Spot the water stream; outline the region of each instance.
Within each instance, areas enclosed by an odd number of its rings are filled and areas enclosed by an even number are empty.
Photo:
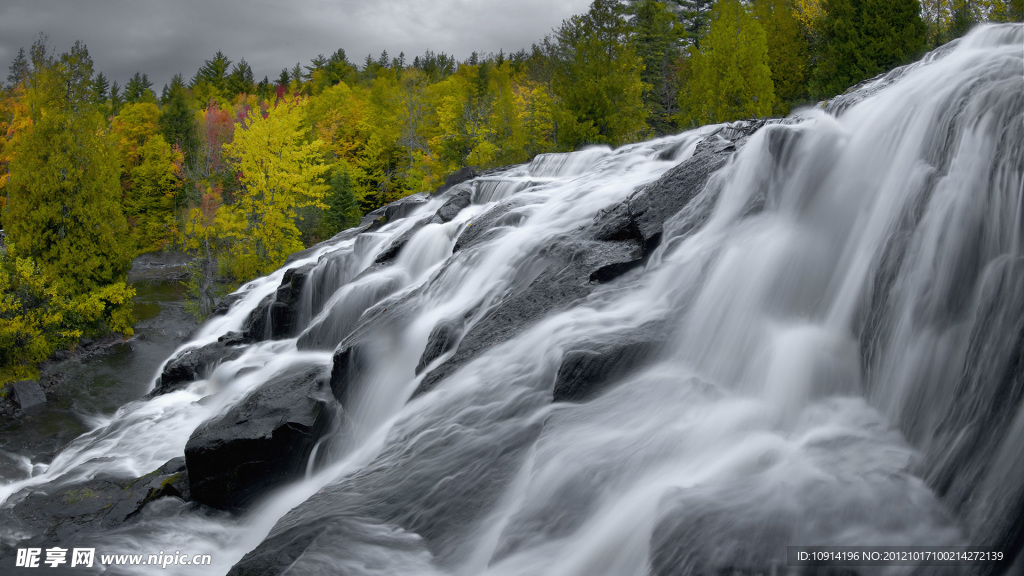
[[[624,147],[545,156],[424,200],[414,213],[370,232],[326,243],[275,273],[250,283],[227,314],[209,321],[185,347],[201,346],[240,328],[259,303],[276,290],[286,269],[315,263],[303,301],[302,329],[298,337],[255,343],[204,380],[149,401],[132,401],[97,422],[32,475],[0,486],[0,503],[28,487],[67,485],[99,473],[141,476],[182,453],[190,434],[205,421],[225,413],[271,377],[298,365],[330,368],[336,347],[357,332],[363,367],[343,407],[346,419],[322,449],[306,478],[275,491],[244,516],[208,512],[170,498],[153,502],[133,524],[93,534],[90,542],[108,552],[173,550],[213,555],[213,567],[167,567],[166,574],[224,574],[247,553],[303,537],[305,544],[287,566],[288,574],[556,576],[705,574],[752,566],[785,573],[785,545],[1021,545],[1018,505],[1024,505],[1024,418],[1020,353],[1024,332],[1024,26],[988,26],[922,60],[829,105],[757,130],[690,203],[666,222],[659,246],[641,267],[545,314],[522,331],[492,344],[420,395],[415,392],[457,349],[418,366],[437,325],[457,319],[462,339],[552,268],[552,247],[577,242],[579,231],[695,154],[696,145],[719,125]],[[602,349],[651,324],[665,332],[656,355],[587,402],[552,402],[552,385],[568,351]],[[447,222],[429,220],[462,189],[472,190],[472,203]],[[391,264],[373,264],[378,255],[406,232],[413,236]],[[495,209],[503,215],[473,242],[455,249]],[[896,566],[880,573],[915,573]]]

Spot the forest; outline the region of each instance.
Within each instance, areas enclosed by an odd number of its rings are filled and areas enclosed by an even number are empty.
[[[216,52],[190,77],[179,74],[158,90],[142,70],[121,85],[97,70],[83,41],[58,54],[43,35],[15,58],[0,92],[0,220],[5,239],[0,254],[0,385],[36,376],[36,366],[58,350],[74,347],[80,338],[112,333],[131,335],[133,290],[125,278],[136,255],[169,249],[191,254],[190,305],[198,319],[207,316],[223,293],[279,267],[289,255],[359,223],[364,214],[408,194],[432,190],[463,166],[484,169],[524,162],[537,155],[599,144],[615,146],[710,123],[780,115],[830,97],[960,36],[982,21],[1020,21],[1024,16],[1024,0],[631,0],[595,0],[587,12],[570,18],[527,50],[472,55],[461,61],[446,53],[370,55],[356,63],[341,49],[257,80],[247,60]]]

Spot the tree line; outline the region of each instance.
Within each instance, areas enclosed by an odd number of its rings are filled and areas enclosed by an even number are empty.
[[[1022,20],[1022,0],[900,0],[595,0],[587,12],[570,18],[529,50],[472,56],[463,61],[431,50],[413,58],[385,53],[356,64],[340,49],[256,82],[251,65],[218,52],[187,79],[179,73],[157,93],[147,74],[138,71],[123,87],[95,70],[86,46],[80,42],[56,55],[43,37],[15,57],[0,95],[0,220],[7,239],[0,253],[0,384],[35,374],[35,366],[57,349],[74,346],[79,338],[112,332],[131,334],[133,289],[124,282],[133,257],[148,251],[179,248],[194,255],[190,306],[200,318],[211,311],[221,279],[232,287],[279,267],[291,253],[358,223],[363,214],[405,195],[434,188],[461,166],[492,167],[527,161],[536,154],[571,150],[589,144],[618,145],[707,123],[787,113],[791,108],[832,96],[858,82],[913,59],[929,48],[963,34],[975,22]]]

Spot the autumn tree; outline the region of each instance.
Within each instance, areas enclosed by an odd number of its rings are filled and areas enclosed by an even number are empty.
[[[127,106],[112,122],[112,129],[117,139],[122,164],[121,187],[123,191],[122,208],[128,221],[131,234],[139,253],[161,248],[170,240],[168,224],[173,221],[176,196],[181,183],[182,153],[171,147],[160,133],[158,120],[161,115],[156,105],[150,102],[141,102]]]
[[[237,175],[241,186],[233,204],[223,206],[217,213],[217,224],[221,235],[229,244],[229,253],[223,261],[224,270],[237,281],[247,280],[267,273],[279,267],[290,254],[303,248],[296,222],[296,209],[310,204],[324,209],[323,199],[326,187],[321,180],[326,168],[322,161],[323,142],[319,140],[307,141],[303,124],[303,102],[298,100],[280,102],[277,106],[269,109],[266,116],[258,109],[251,110],[230,143],[223,147]]]

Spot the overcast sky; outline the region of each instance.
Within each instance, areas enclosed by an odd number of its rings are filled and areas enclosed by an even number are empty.
[[[235,63],[242,57],[252,66],[257,82],[266,75],[275,80],[282,68],[307,63],[318,54],[328,55],[343,47],[351,61],[361,65],[369,53],[376,58],[385,48],[392,57],[404,51],[409,60],[428,49],[453,55],[461,61],[475,51],[482,53],[527,49],[570,15],[584,12],[592,0],[91,0],[0,0],[0,60],[3,64],[3,79],[19,47],[29,48],[39,31],[49,35],[51,48],[66,52],[77,38],[86,43],[97,70],[122,84],[136,71],[148,73],[157,92],[177,71],[189,80],[203,62],[220,49]]]

